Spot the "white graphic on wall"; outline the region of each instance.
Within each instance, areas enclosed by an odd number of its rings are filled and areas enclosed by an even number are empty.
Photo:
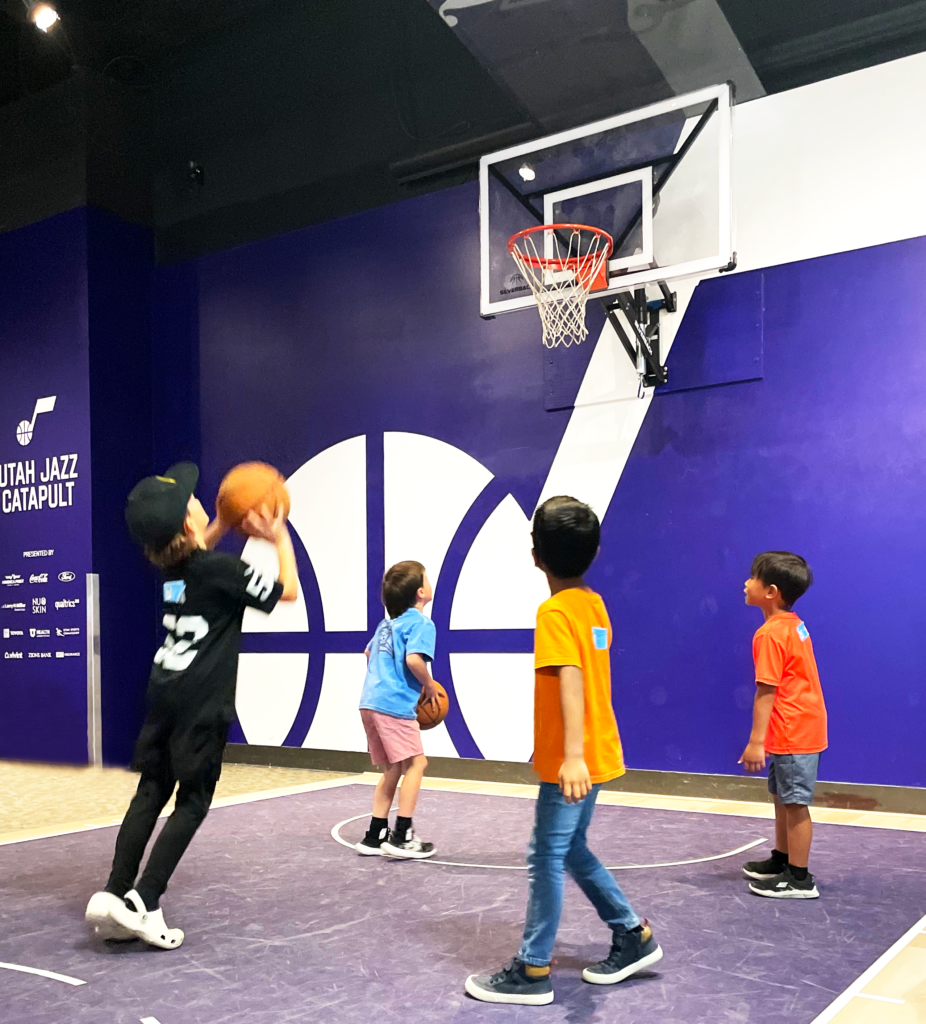
[[[454,688],[466,726],[485,758],[525,762],[532,754],[533,661],[530,653],[454,653],[454,630],[531,629],[538,604],[548,596],[543,577],[530,560],[530,519],[509,494],[487,516],[465,558],[451,602],[450,627],[437,638],[449,649]],[[367,631],[367,494],[366,437],[361,435],[338,443],[310,459],[287,481],[292,501],[290,524],[307,550],[319,587],[327,631]],[[384,566],[411,557],[424,563],[437,594],[448,549],[465,515],[494,476],[467,453],[443,441],[420,434],[388,431],[383,438]],[[637,399],[637,376],[612,328],[604,326],[540,499],[566,492],[589,502],[603,519],[653,396]],[[291,731],[304,696],[309,660],[308,653],[245,653],[239,665],[237,711],[246,740],[252,744],[281,745]],[[319,701],[302,746],[320,749],[366,751],[366,740],[357,708],[365,672],[363,651],[326,654]],[[248,609],[243,627],[246,632],[306,632],[311,629],[301,589],[296,603],[278,605],[270,617]],[[274,547],[253,538],[245,546],[243,558],[265,573],[278,572]],[[695,286],[678,284],[678,312],[663,318],[663,339],[668,351]],[[422,734],[427,755],[458,757],[445,725]],[[432,466],[426,512],[407,483],[406,466]],[[486,601],[483,580],[504,577],[504,600]]]
[[[35,403],[31,420],[21,420],[16,429],[16,439],[20,445],[25,446],[31,443],[36,419],[40,414],[52,412],[55,408],[56,396],[50,396],[39,399]]]

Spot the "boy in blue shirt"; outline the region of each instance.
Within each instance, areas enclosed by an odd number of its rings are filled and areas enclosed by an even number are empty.
[[[423,565],[416,561],[403,561],[389,568],[382,582],[382,599],[389,617],[382,620],[366,649],[368,667],[360,702],[360,711],[367,737],[372,764],[386,767],[374,791],[372,820],[365,836],[354,848],[362,855],[383,855],[405,859],[424,859],[434,855],[434,844],[421,841],[413,831],[412,818],[427,760],[423,751],[416,709],[420,698],[437,705],[437,691],[428,666],[434,655],[436,631],[433,622],[422,614],[434,596]],[[403,776],[395,828],[390,832],[387,818],[400,780]]]

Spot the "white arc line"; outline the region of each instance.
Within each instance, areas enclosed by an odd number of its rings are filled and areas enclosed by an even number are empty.
[[[149,1016],[148,1017],[140,1018],[140,1024],[160,1024],[156,1017]]]
[[[25,966],[8,963],[0,963],[0,969],[5,969],[40,976],[74,986],[80,986],[86,984],[85,981],[53,972]]]
[[[607,870],[612,871],[680,866],[709,862],[732,857],[752,849],[766,842],[763,837],[752,841],[733,850],[716,855],[676,861],[642,864],[607,866]],[[501,865],[481,864],[425,859],[418,862],[436,865],[483,869],[526,871],[527,865]],[[368,817],[368,812],[342,820],[331,829],[331,836],[338,844],[354,850],[354,845],[341,837],[340,832],[341,828],[355,821]]]
[[[922,932],[926,923],[925,915],[905,933],[854,982],[811,1022],[811,1024],[828,1024],[872,979],[910,943],[916,935]]]

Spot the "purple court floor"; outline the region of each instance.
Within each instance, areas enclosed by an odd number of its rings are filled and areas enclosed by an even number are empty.
[[[186,929],[187,940],[177,951],[157,951],[138,943],[111,947],[89,937],[81,919],[88,896],[105,880],[116,829],[109,828],[0,847],[0,961],[49,970],[88,982],[80,987],[0,969],[0,1023],[8,1024],[134,1024],[149,1016],[164,1024],[370,1024],[466,1024],[485,1021],[590,1024],[601,1022],[807,1024],[926,911],[926,835],[832,825],[817,825],[814,860],[823,897],[817,901],[772,901],[751,896],[738,870],[752,854],[692,866],[622,871],[617,876],[640,913],[649,918],[666,955],[656,972],[610,988],[583,984],[579,969],[606,952],[608,935],[575,886],[570,884],[556,952],[554,1004],[540,1008],[485,1005],[466,998],[461,987],[468,972],[498,966],[517,950],[525,904],[526,872],[451,867],[363,858],[336,844],[328,833],[336,822],[367,811],[371,787],[356,784],[213,810],[164,897],[168,922]],[[600,806],[593,829],[593,845],[608,864],[649,863],[714,855],[768,835],[769,822],[728,816]],[[531,800],[425,791],[415,820],[424,838],[435,840],[444,859],[487,864],[521,865],[533,807]],[[344,827],[345,839],[360,838],[362,820]]]

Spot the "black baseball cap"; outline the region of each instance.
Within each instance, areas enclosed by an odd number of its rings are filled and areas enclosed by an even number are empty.
[[[143,546],[158,551],[166,547],[182,529],[188,512],[189,499],[193,495],[199,476],[198,467],[189,461],[173,465],[162,475],[148,477],[139,482],[128,495],[125,516],[129,531],[134,541]]]

